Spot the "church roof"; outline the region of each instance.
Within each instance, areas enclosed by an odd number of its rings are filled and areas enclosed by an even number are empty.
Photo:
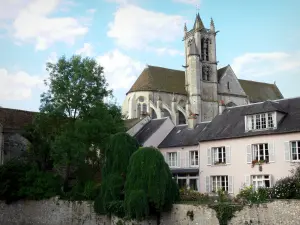
[[[174,70],[161,67],[150,66],[150,65],[146,68],[145,68],[141,74],[135,82],[131,88],[128,93],[132,92],[141,91],[158,91],[172,93],[181,94],[185,95],[187,94],[185,90],[185,75],[184,71]]]
[[[153,91],[179,94],[186,95],[185,84],[185,72],[180,70],[175,70],[161,67],[151,66],[146,67],[141,74],[135,82],[130,89],[127,94],[131,92],[146,91]],[[270,100],[282,99],[283,97],[280,91],[276,85],[272,84],[240,79],[239,80],[241,86],[252,103],[265,101]],[[218,78],[221,78],[225,72],[228,66],[218,69]]]

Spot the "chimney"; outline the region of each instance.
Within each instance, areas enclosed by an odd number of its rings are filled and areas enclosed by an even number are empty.
[[[223,100],[221,100],[219,104],[219,115],[221,115],[226,108],[225,104]]]
[[[198,114],[193,114],[192,112],[188,118],[188,128],[190,129],[194,129],[195,125],[196,127],[197,121]]]

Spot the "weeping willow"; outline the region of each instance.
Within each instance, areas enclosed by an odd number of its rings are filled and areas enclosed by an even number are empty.
[[[125,211],[128,217],[137,219],[141,219],[146,217],[153,213],[158,214],[163,211],[169,210],[174,202],[178,199],[179,193],[177,185],[172,179],[172,176],[168,166],[165,162],[163,156],[157,149],[150,147],[144,147],[135,152],[131,157],[129,163],[125,185]],[[137,203],[137,201],[139,196],[141,202]],[[133,204],[134,201],[136,204]]]

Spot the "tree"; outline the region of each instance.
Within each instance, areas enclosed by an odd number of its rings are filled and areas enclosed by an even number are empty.
[[[126,177],[126,173],[129,162],[131,156],[139,147],[137,140],[128,134],[124,132],[119,132],[111,137],[109,142],[105,150],[104,157],[104,161],[102,173],[103,182],[102,182],[99,195],[95,201],[95,211],[101,214],[106,213],[110,213],[109,209],[111,204],[115,202],[118,202],[121,208],[123,206],[124,196],[124,186]]]
[[[124,130],[124,125],[122,119],[120,110],[117,106],[105,103],[104,98],[112,97],[111,90],[108,90],[106,81],[103,72],[103,67],[97,64],[95,60],[90,58],[83,58],[80,56],[73,56],[68,60],[64,55],[55,63],[47,63],[47,70],[50,76],[49,81],[45,82],[48,87],[48,91],[42,94],[40,112],[50,117],[59,118],[62,122],[53,139],[51,139],[51,157],[56,168],[63,168],[64,174],[64,190],[67,190],[70,173],[75,170],[81,165],[92,158],[95,160],[96,152],[103,149],[108,138],[112,134]]]
[[[141,148],[132,155],[129,163],[125,186],[125,213],[131,218],[138,219],[142,219],[151,214],[157,214],[157,223],[160,224],[160,212],[171,209],[172,204],[179,198],[179,191],[177,185],[173,179],[169,168],[160,152],[156,148],[148,147]]]

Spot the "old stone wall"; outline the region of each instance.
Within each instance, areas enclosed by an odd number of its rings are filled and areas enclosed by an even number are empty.
[[[93,209],[93,205],[87,202],[73,202],[63,201],[55,199],[49,199],[51,200],[37,201],[22,201],[8,205],[7,206],[4,202],[0,202],[0,224],[3,225],[111,225],[110,219],[105,216],[98,216],[94,213]]]
[[[10,205],[0,202],[0,224],[3,225],[121,225],[156,225],[155,218],[140,222],[132,221],[123,221],[116,217],[109,218],[105,216],[98,216],[94,213],[92,204],[85,202],[71,202],[53,199],[42,201],[21,201]],[[292,200],[279,200],[270,203],[250,206],[246,206],[240,211],[235,213],[235,217],[229,222],[229,225],[296,225],[300,225],[300,201]],[[218,225],[219,223],[215,211],[205,206],[199,206],[178,204],[174,206],[171,212],[162,214],[161,219],[161,225]]]

